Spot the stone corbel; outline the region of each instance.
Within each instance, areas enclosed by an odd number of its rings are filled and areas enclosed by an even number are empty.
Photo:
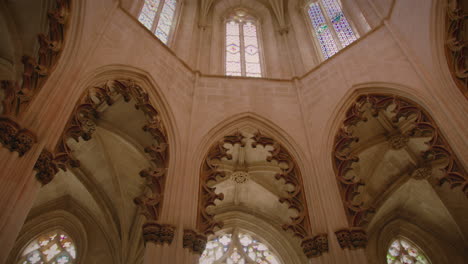
[[[309,258],[317,257],[321,256],[324,252],[328,252],[329,248],[328,243],[328,235],[326,234],[320,234],[313,237],[306,238],[302,240],[301,246],[305,255]]]
[[[207,241],[207,237],[204,235],[197,232],[193,230],[187,229],[184,230],[183,239],[183,248],[187,248],[192,252],[196,254],[201,255],[205,249]]]
[[[335,234],[339,243],[341,248],[344,249],[348,248],[349,249],[354,249],[365,248],[367,245],[367,236],[366,231],[360,228],[347,228],[345,229],[341,229],[335,232]]]
[[[37,141],[35,134],[28,130],[22,127],[17,123],[9,118],[5,117],[0,117],[0,143],[12,152],[17,151],[20,157],[27,153]]]
[[[166,243],[170,245],[172,242],[174,237],[175,231],[175,227],[171,225],[167,224],[158,224],[157,222],[153,221],[149,221],[144,224],[143,225],[143,236],[145,243],[151,242],[156,244],[158,245],[162,245]]]

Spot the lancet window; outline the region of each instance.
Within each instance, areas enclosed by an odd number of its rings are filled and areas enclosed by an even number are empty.
[[[279,264],[281,263],[275,253],[271,251],[267,245],[261,242],[253,236],[244,232],[235,230],[234,232],[222,234],[217,236],[208,242],[204,251],[200,259],[199,264],[248,264],[252,263],[269,264]]]
[[[312,25],[314,34],[318,44],[319,45],[324,58],[327,59],[335,54],[341,49],[347,46],[356,40],[357,36],[350,23],[343,12],[341,4],[339,0],[315,0],[309,3],[307,12]]]
[[[388,250],[387,255],[387,264],[430,264],[429,260],[421,250],[417,248],[418,247],[406,239],[400,238],[393,241]]]
[[[167,44],[170,38],[173,31],[176,11],[177,5],[177,0],[145,0],[138,19],[143,25],[154,33],[163,43]]]
[[[55,231],[46,233],[41,235],[32,241],[22,252],[20,260],[17,264],[71,264],[76,263],[77,254],[75,245],[72,239],[64,232],[56,229]]]
[[[258,37],[259,33],[258,26],[258,21],[243,10],[237,10],[232,14],[230,15],[226,21],[225,28],[226,32],[225,47],[225,69],[226,75],[231,76],[262,77],[262,69],[261,56]]]

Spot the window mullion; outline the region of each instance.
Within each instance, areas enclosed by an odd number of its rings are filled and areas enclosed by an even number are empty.
[[[243,26],[243,22],[240,22],[239,25],[239,34],[241,53],[240,52],[241,64],[241,76],[246,76],[246,72],[245,57],[244,37]]]
[[[343,49],[341,41],[339,39],[332,22],[326,9],[323,4],[322,0],[321,0],[319,1],[318,1],[324,17],[330,29],[331,34],[333,38],[338,49],[339,50]]]
[[[161,13],[164,6],[165,0],[160,0],[155,17],[153,21],[152,32],[155,33],[159,22],[160,16]]]

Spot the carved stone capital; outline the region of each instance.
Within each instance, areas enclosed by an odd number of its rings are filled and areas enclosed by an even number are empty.
[[[302,240],[301,246],[305,255],[309,258],[317,257],[321,256],[323,252],[328,252],[328,235],[326,234],[320,234],[313,237],[306,238]]]
[[[205,249],[207,241],[207,237],[204,235],[197,232],[193,230],[186,229],[185,231],[184,229],[183,240],[183,248],[187,248],[194,253],[197,254],[201,255]]]
[[[154,222],[147,222],[143,225],[142,230],[143,228],[143,236],[145,243],[152,242],[156,244],[165,244],[163,243],[171,244],[173,240],[175,231],[175,227],[167,224],[157,224],[159,223],[152,221]]]
[[[339,243],[341,248],[344,249],[346,248],[351,249],[365,248],[367,244],[367,236],[366,232],[362,229],[358,228],[352,228],[350,229],[342,229],[335,232],[335,234]]]
[[[26,129],[20,127],[20,125],[8,118],[4,117],[0,117],[0,143],[11,151],[15,151],[19,153],[19,156],[22,156],[30,150],[33,144],[37,142],[36,136],[30,131]]]
[[[57,173],[58,172],[58,168],[55,162],[54,161],[54,157],[52,153],[45,149],[44,148],[34,166],[34,170],[36,170],[37,171],[36,176],[37,180],[43,184],[41,185],[45,185],[52,181],[52,180]]]

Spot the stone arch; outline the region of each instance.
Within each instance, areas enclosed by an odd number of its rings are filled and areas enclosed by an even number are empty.
[[[354,90],[340,109],[340,121],[336,122],[328,142],[332,154],[331,159],[348,221],[349,226],[375,232],[373,216],[384,217],[381,210],[397,210],[392,208],[398,208],[398,199],[403,198],[401,189],[416,190],[414,186],[420,186],[424,199],[435,200],[439,205],[434,210],[451,212],[441,217],[455,229],[462,223],[454,206],[455,201],[467,205],[468,189],[468,176],[462,162],[458,158],[427,109],[424,102],[397,86],[397,89],[379,88],[360,88]],[[387,166],[385,177],[379,180],[375,173],[381,170],[383,166]],[[466,235],[466,230],[460,232],[454,230],[453,235],[455,240]],[[379,151],[372,154],[366,153],[365,151]],[[381,191],[378,197],[372,192]],[[402,157],[397,162],[393,157]],[[367,166],[372,159],[374,164]]]
[[[170,166],[173,166],[174,163],[181,158],[180,144],[181,140],[180,130],[177,124],[173,109],[166,97],[163,90],[155,79],[146,71],[132,66],[117,64],[110,65],[106,65],[95,69],[86,75],[79,83],[76,89],[73,89],[69,97],[71,98],[75,98],[71,104],[75,105],[89,87],[114,79],[131,79],[143,87],[145,92],[148,93],[150,103],[156,107],[167,132],[167,136],[168,142],[171,146],[170,159],[175,162],[171,162]]]
[[[82,13],[85,7],[85,1],[61,0],[54,0],[51,9],[47,15],[49,27],[47,32],[41,32],[38,36],[38,41],[39,45],[37,54],[33,56],[24,55],[21,59],[24,69],[22,73],[16,75],[23,75],[20,77],[2,81],[1,88],[4,95],[1,97],[3,106],[1,110],[3,115],[12,116],[18,116],[23,113],[31,102],[52,76],[58,76],[52,72],[62,72],[67,65],[64,61],[72,61],[78,50],[76,46],[80,42],[83,17]]]
[[[441,76],[441,80],[443,85],[442,92],[450,94],[454,100],[459,100],[459,94],[454,87],[455,85],[467,100],[468,97],[468,74],[466,54],[468,48],[462,43],[466,43],[468,36],[465,35],[463,40],[463,28],[467,28],[466,15],[468,6],[457,0],[451,0],[449,1],[432,1],[430,26],[431,30],[430,43],[433,56],[436,62],[437,72]]]
[[[10,253],[6,263],[15,263],[26,246],[34,239],[40,235],[58,229],[64,231],[72,237],[77,249],[78,263],[84,263],[88,250],[89,241],[88,240],[88,233],[85,226],[82,222],[85,219],[95,223],[101,228],[98,223],[94,222],[88,210],[85,209],[70,197],[66,196],[54,201],[36,211],[34,215],[27,219],[17,240],[14,247]],[[77,212],[81,212],[79,216],[66,210],[66,206],[70,205],[73,205]]]
[[[267,162],[273,160],[279,163],[288,162],[287,168],[291,168],[277,174],[279,179],[284,176],[288,175],[285,179],[287,183],[292,184],[297,192],[292,190],[290,198],[284,197],[279,201],[290,202],[295,201],[296,205],[288,204],[298,210],[300,216],[290,223],[282,225],[284,230],[292,230],[294,235],[302,239],[301,245],[305,254],[309,257],[315,257],[328,250],[328,243],[321,244],[321,239],[327,236],[323,234],[312,236],[311,225],[303,181],[301,170],[306,161],[302,162],[300,156],[293,155],[301,151],[293,147],[293,141],[288,140],[287,134],[271,125],[269,121],[257,115],[250,113],[243,113],[232,117],[224,121],[210,131],[206,135],[197,148],[200,153],[195,155],[197,164],[201,164],[199,198],[197,227],[200,232],[206,235],[212,234],[215,228],[222,226],[212,215],[205,210],[209,205],[215,205],[215,201],[223,196],[215,193],[214,189],[208,186],[210,180],[216,180],[217,176],[225,177],[225,173],[217,170],[215,166],[211,166],[212,162],[212,158],[220,160],[225,157],[229,160],[230,156],[224,146],[225,143],[229,143],[234,147],[237,143],[242,147],[251,144],[254,149],[258,145],[264,148],[271,148],[270,152],[271,158],[267,158]],[[242,134],[247,129],[254,129],[253,137],[246,136]],[[242,142],[252,140],[250,143]],[[297,156],[299,161],[295,160]],[[291,152],[287,151],[292,148]]]
[[[78,98],[71,115],[57,144],[53,151],[43,150],[35,166],[36,176],[43,184],[47,184],[59,170],[65,171],[69,168],[74,168],[80,165],[79,159],[74,157],[70,144],[70,137],[77,142],[90,140],[93,134],[102,130],[111,132],[114,128],[100,128],[99,123],[100,117],[112,114],[107,109],[115,109],[114,105],[118,105],[118,115],[131,114],[135,111],[139,111],[141,116],[137,120],[129,119],[126,123],[121,122],[117,128],[128,135],[119,135],[115,133],[114,137],[123,139],[136,135],[134,131],[139,131],[144,137],[134,138],[144,150],[150,165],[139,172],[139,174],[147,184],[140,184],[145,189],[129,199],[126,203],[132,203],[132,199],[139,209],[140,213],[147,219],[145,224],[143,219],[128,223],[133,226],[143,224],[143,237],[147,238],[145,234],[146,230],[159,225],[155,222],[160,218],[163,208],[163,195],[166,183],[167,175],[173,171],[175,165],[170,156],[174,152],[172,147],[175,143],[175,135],[169,135],[165,124],[173,120],[168,118],[168,112],[161,100],[154,100],[157,93],[152,81],[140,72],[118,69],[110,70],[108,66],[104,71],[98,72],[81,83],[86,87],[82,95],[73,98]],[[136,192],[139,182],[138,171],[132,181],[132,193]],[[128,102],[132,102],[136,109],[130,112],[131,108],[127,109]],[[125,127],[131,124],[133,131],[126,131]],[[117,228],[121,228],[122,223],[116,222]],[[128,234],[133,240],[135,235]],[[158,239],[150,237],[147,239]]]

